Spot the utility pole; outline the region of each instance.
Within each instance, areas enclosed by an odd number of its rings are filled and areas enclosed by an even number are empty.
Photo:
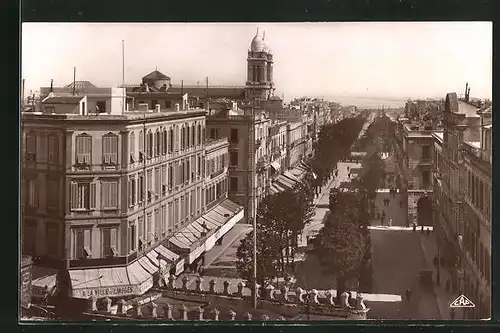
[[[76,81],[76,67],[74,67],[74,72],[73,83],[73,87],[72,94],[75,95]]]
[[[125,91],[126,89],[124,85],[125,73],[125,64],[124,53],[125,55],[124,48],[124,40],[122,40],[122,90],[123,94],[122,107],[122,113],[124,113],[125,109],[126,99],[126,95]]]
[[[255,129],[255,88],[253,88],[252,97],[251,115],[251,119],[249,129],[249,140],[250,138],[249,147],[249,185],[251,193],[251,206],[250,204],[251,212],[251,216],[253,227],[253,277],[254,281],[253,292],[253,306],[256,310],[258,306],[257,297],[258,299],[257,290],[257,248],[256,244],[257,240],[257,232],[255,196],[256,191],[255,188],[256,169],[255,152],[255,142],[256,138]]]

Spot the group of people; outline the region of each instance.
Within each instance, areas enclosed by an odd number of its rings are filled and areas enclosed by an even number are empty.
[[[424,225],[421,225],[420,232],[421,234],[425,234],[424,233],[428,236],[430,236],[431,232],[431,231],[430,227],[428,227],[424,229]],[[413,232],[416,232],[417,226],[417,224],[415,223],[413,223]]]

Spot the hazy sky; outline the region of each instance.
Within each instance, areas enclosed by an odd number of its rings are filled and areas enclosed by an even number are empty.
[[[328,96],[350,96],[403,98],[408,97],[443,97],[448,92],[463,93],[465,82],[469,81],[472,96],[491,98],[492,82],[492,24],[488,22],[423,23],[281,23],[277,24],[239,23],[175,23],[170,24],[160,23],[134,24],[130,23],[26,23],[22,25],[22,78],[26,79],[26,92],[50,85],[50,79],[54,79],[54,86],[63,86],[73,81],[73,66],[76,66],[76,80],[88,80],[98,87],[122,84],[122,48],[121,39],[125,40],[125,84],[140,83],[142,77],[156,68],[172,78],[172,83],[203,84],[208,75],[210,83],[244,85],[246,78],[246,62],[247,52],[258,27],[265,32],[266,40],[274,55],[274,78],[277,95],[285,94],[285,100],[301,95]]]

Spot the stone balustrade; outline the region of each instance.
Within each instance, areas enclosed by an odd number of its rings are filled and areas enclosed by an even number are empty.
[[[249,287],[243,282],[238,283],[236,292],[231,292],[231,285],[230,281],[223,281],[223,292],[217,290],[217,281],[213,279],[209,281],[209,290],[204,290],[202,286],[203,279],[199,276],[195,281],[195,286],[188,286],[187,278],[182,279],[182,286],[176,287],[172,278],[168,279],[167,286],[161,289],[157,288],[148,294],[131,301],[117,300],[113,306],[113,301],[108,298],[101,299],[89,298],[88,314],[113,315],[119,317],[126,317],[130,319],[188,320],[280,320],[279,316],[271,319],[268,314],[256,314],[248,311],[251,306],[251,298],[248,292]],[[324,294],[315,289],[305,290],[299,287],[292,291],[285,285],[276,290],[272,285],[264,286],[265,292],[265,298],[258,297],[258,309],[280,315],[284,318],[292,318],[306,311],[316,315],[358,319],[366,319],[366,315],[369,310],[364,303],[362,295],[358,293],[355,299],[350,298],[350,293],[344,292],[339,297],[339,304],[336,305],[334,291],[328,290]],[[162,297],[170,297],[190,303],[195,302],[202,305],[194,307],[177,304],[175,310],[171,304],[161,303],[158,299]],[[222,312],[216,307],[209,306],[212,304],[222,304],[231,311]],[[244,308],[248,310],[237,311]],[[147,309],[145,314],[143,309]]]

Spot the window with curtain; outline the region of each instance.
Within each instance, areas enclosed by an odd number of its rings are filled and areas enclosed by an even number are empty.
[[[118,136],[110,133],[103,136],[102,141],[103,160],[102,163],[106,165],[114,165],[118,163]]]
[[[118,244],[117,229],[115,228],[103,228],[101,238],[102,236],[102,252],[104,257],[113,257],[117,255],[118,255]]]
[[[76,164],[87,165],[91,164],[92,144],[92,138],[90,135],[86,134],[81,134],[76,137]]]

